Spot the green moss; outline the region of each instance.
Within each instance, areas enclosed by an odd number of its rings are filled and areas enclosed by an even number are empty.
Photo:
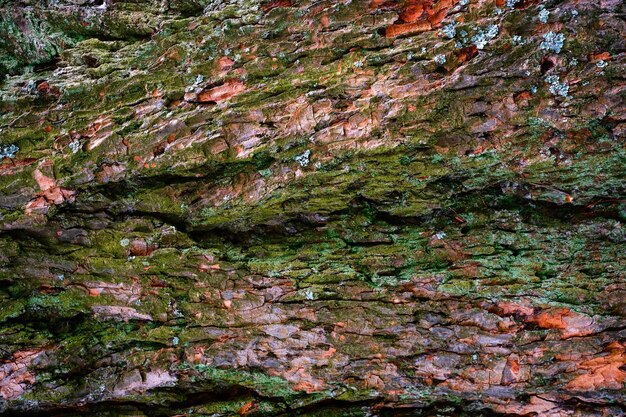
[[[191,368],[198,372],[198,382],[213,384],[224,387],[241,386],[250,388],[260,396],[274,398],[279,397],[288,400],[302,394],[292,390],[288,382],[278,377],[271,377],[261,373],[254,373],[243,371],[218,369],[210,366],[202,365],[193,365]],[[181,369],[184,369],[189,365],[183,364]]]

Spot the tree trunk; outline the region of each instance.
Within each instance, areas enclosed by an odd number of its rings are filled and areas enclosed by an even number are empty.
[[[626,276],[625,22],[623,1],[449,0],[344,0],[340,1],[258,0],[26,0],[0,2],[0,329],[0,414],[10,416],[461,416],[620,416],[626,413]]]

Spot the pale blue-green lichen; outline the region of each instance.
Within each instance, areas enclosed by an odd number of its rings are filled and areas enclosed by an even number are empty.
[[[560,53],[563,46],[566,37],[562,34],[551,31],[543,35],[543,40],[540,45],[540,48],[544,50],[553,51],[558,54]]]
[[[456,30],[455,26],[457,22],[453,21],[452,22],[442,28],[442,34],[446,37],[450,39],[454,38],[456,34]]]
[[[15,158],[15,154],[19,151],[19,147],[13,144],[9,144],[11,145],[1,145],[0,148],[0,159],[6,158],[10,158],[11,159]]]
[[[310,163],[310,159],[311,151],[307,150],[301,154],[296,156],[294,159],[300,166],[305,167]]]
[[[479,29],[475,35],[471,39],[476,48],[480,50],[484,49],[488,42],[493,39],[497,36],[499,32],[499,28],[494,24],[490,24],[485,30]]]
[[[569,91],[569,85],[566,83],[560,81],[558,75],[551,75],[547,77],[546,76],[545,81],[550,84],[549,89],[552,94],[560,96],[566,97]]]

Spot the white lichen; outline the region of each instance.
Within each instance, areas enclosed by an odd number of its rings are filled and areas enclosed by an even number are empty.
[[[565,37],[563,34],[550,31],[543,35],[543,40],[541,44],[540,43],[540,48],[544,50],[554,51],[556,54],[560,53],[564,43]]]
[[[301,154],[296,156],[294,159],[301,167],[305,167],[310,163],[310,159],[311,151],[307,150]]]
[[[74,154],[78,152],[80,150],[81,146],[80,142],[78,140],[74,140],[68,144],[68,146],[72,151]]]
[[[569,90],[569,85],[565,82],[561,82],[556,74],[545,77],[545,81],[549,84],[549,90],[553,95],[567,97]]]
[[[491,24],[483,31],[482,29],[478,29],[477,33],[472,37],[472,43],[478,48],[476,49],[482,50],[486,46],[489,41],[493,39],[497,36],[499,32],[499,28],[495,24]]]
[[[434,61],[438,64],[441,65],[445,63],[446,61],[446,56],[443,54],[439,54],[434,57]]]
[[[455,26],[457,22],[453,21],[452,22],[442,28],[442,34],[446,37],[450,39],[454,38],[456,34],[456,30]]]
[[[19,151],[19,147],[13,144],[9,144],[11,145],[1,145],[0,148],[0,159],[7,158],[13,159],[14,158],[16,153]]]
[[[486,32],[486,36],[490,39],[492,39],[496,37],[499,32],[499,29],[497,25],[493,24],[492,24],[488,26]]]
[[[547,23],[549,18],[550,12],[547,10],[542,8],[539,13],[538,15],[539,21],[543,23]]]
[[[597,67],[600,68],[605,68],[608,64],[607,62],[603,60],[599,60],[596,64]]]

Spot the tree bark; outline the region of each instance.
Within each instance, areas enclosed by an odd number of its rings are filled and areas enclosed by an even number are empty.
[[[0,303],[0,414],[10,416],[392,416],[621,416],[626,412],[626,199],[624,5],[622,1],[442,0],[300,1],[210,0],[25,0],[0,3]]]

